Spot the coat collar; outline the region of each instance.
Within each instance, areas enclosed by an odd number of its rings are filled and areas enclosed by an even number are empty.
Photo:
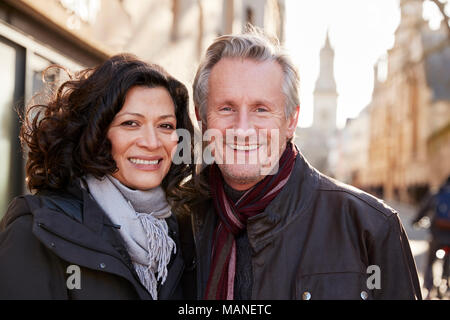
[[[293,171],[288,181],[276,198],[268,205],[264,212],[249,219],[247,223],[247,232],[250,244],[255,253],[259,252],[270,243],[275,235],[283,230],[294,219],[298,218],[311,211],[312,200],[318,188],[319,182],[319,174],[307,161],[300,152],[296,158]],[[214,206],[210,198],[198,204],[193,210],[192,220],[197,256],[197,276],[198,298],[201,299],[204,295],[204,291],[208,278],[210,267],[210,255],[204,254],[212,251],[212,243],[214,236],[214,232],[218,219],[214,211]]]
[[[117,248],[111,244],[110,237],[107,240],[108,233],[103,230],[105,226],[113,226],[106,215],[86,189],[81,187],[81,180],[78,180],[67,188],[62,192],[43,192],[39,193],[40,199],[40,205],[36,207],[30,204],[34,218],[35,224],[62,239],[90,249],[106,253],[120,259],[125,258],[117,252]]]
[[[264,212],[248,219],[247,230],[250,244],[257,253],[265,244],[271,240],[274,235],[280,231],[294,219],[307,212],[312,203],[312,198],[318,187],[318,173],[307,161],[299,151],[296,159],[292,174],[288,181],[276,198],[267,206]]]
[[[250,244],[257,253],[270,242],[274,235],[280,231],[294,219],[298,218],[302,214],[307,211],[313,202],[312,199],[318,187],[319,173],[313,168],[299,151],[295,161],[293,171],[288,181],[276,198],[270,203],[262,213],[248,219],[247,226],[247,231]],[[206,239],[211,238],[217,219],[211,199],[200,204],[198,208],[193,215],[193,225],[196,242],[202,246],[206,246]]]

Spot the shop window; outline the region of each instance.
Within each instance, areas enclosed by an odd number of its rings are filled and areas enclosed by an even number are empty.
[[[58,86],[59,76],[61,68],[53,67],[48,69],[49,66],[54,65],[51,61],[42,57],[38,55],[34,54],[32,58],[31,64],[32,74],[32,88],[33,104],[46,104],[53,92]]]
[[[17,111],[20,112],[23,107],[25,67],[25,49],[5,39],[0,37],[0,82],[2,85],[2,90],[0,90],[0,218],[5,212],[9,201],[15,196],[23,193],[23,165],[18,136],[19,132],[19,124]]]

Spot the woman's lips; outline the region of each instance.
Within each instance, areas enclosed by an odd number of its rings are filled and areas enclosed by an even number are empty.
[[[148,171],[152,171],[157,170],[161,167],[161,165],[163,158],[157,157],[150,157],[142,158],[133,157],[128,159],[132,166],[140,170]]]

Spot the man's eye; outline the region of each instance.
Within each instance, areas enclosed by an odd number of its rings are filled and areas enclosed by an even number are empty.
[[[232,108],[227,106],[228,107],[224,107],[220,108],[220,111],[226,111],[227,112],[232,111]]]
[[[256,110],[256,112],[267,112],[267,108],[263,107],[258,107]]]

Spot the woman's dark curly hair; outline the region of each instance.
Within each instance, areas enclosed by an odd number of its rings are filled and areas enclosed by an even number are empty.
[[[184,85],[172,77],[160,66],[146,63],[129,54],[121,54],[112,57],[98,67],[81,71],[60,86],[47,104],[36,104],[29,107],[23,121],[20,136],[24,150],[29,151],[26,166],[27,183],[30,190],[60,190],[66,188],[76,179],[90,174],[99,178],[118,170],[111,154],[111,144],[107,137],[107,132],[110,124],[123,106],[127,92],[134,86],[161,87],[166,88],[174,102],[177,128],[187,129],[191,134],[191,147],[194,134],[188,110],[188,92]],[[162,182],[162,186],[166,192],[167,197],[172,206],[178,206],[184,197],[181,192],[183,180],[193,174],[195,164],[191,163],[172,164],[168,173]]]

